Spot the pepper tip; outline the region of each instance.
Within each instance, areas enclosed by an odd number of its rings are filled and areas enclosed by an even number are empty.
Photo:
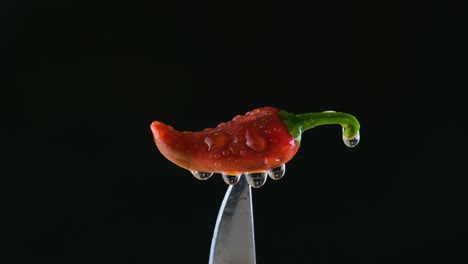
[[[161,126],[162,123],[158,121],[153,121],[150,126],[153,136],[155,140],[159,139],[161,137],[163,133],[161,129],[160,130]]]

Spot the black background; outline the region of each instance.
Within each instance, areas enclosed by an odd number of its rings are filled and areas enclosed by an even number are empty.
[[[227,186],[218,174],[203,183],[167,160],[155,149],[149,126],[154,119],[165,122],[180,130],[202,130],[261,106],[272,106],[296,113],[335,110],[354,114],[361,123],[361,143],[353,150],[342,144],[340,127],[324,126],[305,132],[299,153],[287,165],[287,175],[280,181],[269,181],[253,193],[257,263],[468,263],[467,236],[466,147],[466,98],[461,92],[466,89],[467,35],[466,2],[330,1],[303,2],[269,1],[158,1],[94,2],[66,1],[44,2],[7,1],[0,3],[2,39],[3,75],[8,96],[3,96],[2,177],[2,213],[5,245],[0,256],[15,258],[3,264],[29,260],[57,263],[207,263],[212,234],[219,207]]]

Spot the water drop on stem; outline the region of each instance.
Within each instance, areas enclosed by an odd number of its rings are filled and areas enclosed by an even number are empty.
[[[357,134],[354,138],[350,138],[346,137],[343,133],[343,141],[346,146],[352,148],[358,145],[358,144],[360,140],[360,135],[358,132]]]

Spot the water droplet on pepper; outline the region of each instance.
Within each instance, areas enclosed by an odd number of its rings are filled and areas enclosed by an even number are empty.
[[[223,173],[222,176],[223,179],[226,184],[230,185],[234,185],[238,183],[240,179],[240,175],[228,175]]]
[[[258,188],[262,187],[265,183],[267,179],[267,172],[261,172],[257,173],[246,173],[244,174],[249,185],[254,188]]]
[[[286,167],[284,163],[283,165],[270,169],[268,172],[269,177],[274,180],[278,180],[282,178],[284,176],[286,169]]]
[[[204,138],[204,142],[208,147],[208,151],[210,151],[214,149],[222,148],[223,147],[227,144],[229,140],[227,136],[223,133],[221,132],[217,132],[213,134]]]
[[[264,150],[266,147],[266,141],[265,139],[254,132],[254,130],[247,130],[245,135],[246,141],[246,145],[252,149],[259,152]]]
[[[206,180],[210,178],[213,174],[212,172],[205,172],[191,171],[192,174],[196,179],[201,180]]]
[[[209,137],[205,137],[204,142],[208,147],[208,151],[210,151],[212,146],[214,142],[213,139],[212,139]]]

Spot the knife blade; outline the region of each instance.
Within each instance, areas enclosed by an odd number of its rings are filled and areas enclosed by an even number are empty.
[[[209,264],[256,264],[253,212],[251,187],[246,180],[244,175],[241,175],[238,183],[234,185],[230,185],[226,192],[218,214],[212,239],[211,247],[210,251]]]

